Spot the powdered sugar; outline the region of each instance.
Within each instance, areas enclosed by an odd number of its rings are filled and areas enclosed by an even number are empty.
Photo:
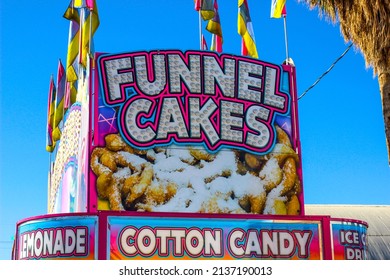
[[[237,212],[242,211],[238,203],[238,199],[246,195],[259,195],[264,192],[263,184],[259,177],[249,173],[241,175],[236,172],[237,164],[237,158],[234,151],[226,150],[221,151],[216,155],[214,160],[209,162],[201,159],[195,166],[187,163],[196,161],[186,149],[174,147],[176,149],[171,149],[166,153],[157,153],[154,165],[155,179],[162,181],[169,181],[177,185],[178,189],[176,195],[165,204],[154,206],[153,211],[194,212],[205,212],[205,204],[212,206],[225,212]]]

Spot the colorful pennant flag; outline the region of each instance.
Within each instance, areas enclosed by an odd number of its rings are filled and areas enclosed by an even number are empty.
[[[212,40],[210,50],[215,51],[219,53],[222,53],[223,49],[222,47],[223,43],[223,40],[221,36],[214,34],[212,36]]]
[[[53,129],[52,134],[53,141],[57,141],[60,139],[61,135],[61,131],[59,125],[63,118],[64,114],[64,99],[66,83],[66,78],[65,69],[60,59],[58,66],[57,79],[57,87],[55,100]]]
[[[210,49],[211,51],[215,51],[219,53],[222,53],[222,40],[220,36],[213,34],[212,36],[212,40]]]
[[[198,11],[200,10],[202,4],[202,0],[194,0],[195,6],[195,10]]]
[[[238,0],[238,32],[242,37],[242,55],[249,56],[254,58],[258,58],[258,56],[253,28],[252,22],[250,17],[248,5],[246,0]]]
[[[201,16],[203,20],[209,20],[213,18],[214,16],[213,0],[194,0],[195,4],[195,9],[196,11],[200,11]]]
[[[218,7],[217,0],[215,0],[214,3],[214,17],[208,21],[208,23],[206,27],[206,31],[207,30],[213,34],[212,37],[212,44],[210,48],[210,50],[220,52],[222,52],[222,41],[223,43],[222,36],[222,31],[219,14],[218,11]]]
[[[204,36],[202,34],[202,50],[208,50],[208,48],[206,40]]]
[[[271,5],[271,18],[281,18],[281,17],[286,15],[286,11],[285,6],[286,0],[272,0]]]
[[[92,0],[74,0],[74,4],[72,0],[63,16],[70,21],[70,26],[68,47],[67,66],[67,81],[75,81],[78,77],[78,67],[77,63],[81,63],[85,68],[88,55],[91,51],[90,49],[93,36],[97,29],[100,23],[96,1]]]
[[[81,34],[82,34],[81,38],[80,51],[80,63],[86,68],[88,56],[91,52],[91,45],[93,37],[100,23],[99,19],[97,6],[95,1],[93,1],[84,7],[89,9],[82,9],[82,18],[81,16],[82,21]]]
[[[94,0],[74,0],[74,7],[77,8],[86,8],[86,7],[92,10],[93,8],[94,10],[94,4],[95,6]]]
[[[64,99],[64,111],[66,111],[72,104],[76,102],[77,92],[77,81],[73,82],[68,82],[66,83],[66,87]]]
[[[46,146],[46,150],[49,152],[53,152],[53,151],[55,147],[55,143],[52,136],[54,119],[54,111],[56,92],[53,76],[51,76],[50,81],[48,97],[48,108],[47,125]]]
[[[66,86],[63,109],[69,108],[76,100],[77,92],[77,84],[79,72],[79,65],[81,64],[86,67],[88,56],[91,52],[92,40],[93,36],[97,29],[100,23],[98,13],[97,5],[95,0],[71,0],[69,5],[63,16],[70,21],[67,58],[66,69]]]
[[[90,10],[94,10],[96,6],[96,4],[95,0],[86,0],[86,5]]]
[[[72,82],[78,80],[78,70],[80,41],[80,19],[79,10],[73,7],[71,0],[69,5],[63,16],[65,18],[70,20],[69,32],[68,45],[67,59],[66,68],[66,73],[67,81]]]

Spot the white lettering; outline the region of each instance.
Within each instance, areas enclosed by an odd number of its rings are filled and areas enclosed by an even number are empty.
[[[72,228],[69,227],[65,228],[53,228],[41,229],[38,231],[23,232],[20,237],[21,245],[19,259],[34,259],[59,257],[74,256],[85,256],[88,254],[87,249],[87,228],[83,227],[76,227]]]

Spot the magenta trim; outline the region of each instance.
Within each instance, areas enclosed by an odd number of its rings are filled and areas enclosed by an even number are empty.
[[[81,217],[88,217],[97,216],[96,213],[81,212],[79,213],[65,213],[49,214],[39,215],[26,218],[23,219],[18,221],[16,225],[17,228],[20,224],[36,220],[52,218],[74,217],[80,216]]]
[[[325,217],[329,216],[312,215],[314,216],[300,216],[278,215],[270,215],[248,214],[223,214],[201,213],[195,213],[173,212],[147,212],[125,211],[98,211],[100,216],[117,216],[140,217],[153,217],[170,218],[174,217],[179,218],[197,218],[210,219],[214,218],[219,219],[237,219],[246,220],[250,219],[267,220],[301,220],[314,221],[312,220],[321,221]]]
[[[98,114],[96,113],[98,109],[98,96],[99,80],[96,68],[97,64],[96,60],[102,53],[96,53],[93,62],[93,72],[90,76],[90,82],[92,93],[90,96],[90,122],[89,124],[90,134],[88,146],[89,149],[88,154],[88,162],[89,170],[88,175],[87,197],[88,201],[87,205],[88,209],[88,212],[95,213],[98,211],[97,202],[97,191],[95,187],[95,182],[96,178],[93,175],[92,171],[90,167],[90,158],[95,142],[98,138]],[[93,81],[91,80],[93,76]]]
[[[107,216],[102,215],[98,215],[98,259],[101,260],[106,260],[108,259],[107,250],[107,245],[108,247],[107,240]]]
[[[323,256],[324,260],[332,260],[333,258],[333,252],[332,233],[332,229],[330,225],[330,219],[332,219],[328,216],[326,217],[324,217],[322,225],[322,234],[323,240],[322,244],[323,248],[322,247],[323,252]]]
[[[368,228],[369,226],[367,222],[361,220],[346,218],[331,218],[330,221],[331,222],[335,221],[340,222],[344,222],[355,223],[363,225],[367,227]]]
[[[282,66],[283,70],[290,73],[291,78],[289,82],[289,86],[292,103],[291,106],[291,113],[292,131],[293,145],[295,148],[298,155],[300,161],[297,170],[298,175],[301,180],[301,186],[302,190],[299,195],[299,199],[301,207],[300,215],[303,216],[305,215],[304,200],[304,186],[303,182],[302,161],[301,146],[299,129],[298,106],[297,88],[296,77],[296,69],[294,66],[288,65],[283,64]]]
[[[88,98],[89,102],[88,106],[89,110],[88,136],[87,141],[88,141],[87,146],[88,151],[87,154],[87,158],[84,160],[87,160],[88,171],[86,175],[85,173],[87,183],[86,190],[87,212],[92,212],[93,210],[92,206],[91,205],[91,200],[92,200],[91,196],[93,196],[93,191],[90,186],[90,177],[91,179],[90,172],[90,157],[92,149],[91,148],[93,137],[93,133],[92,126],[93,122],[94,114],[92,114],[93,110],[93,104],[95,93],[95,88],[93,82],[93,78],[95,71],[95,64],[96,64],[94,59],[90,58],[90,63],[92,71],[89,76],[89,94]]]

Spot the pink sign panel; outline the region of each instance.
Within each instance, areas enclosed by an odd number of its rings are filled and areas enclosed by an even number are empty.
[[[93,104],[93,140],[91,144],[90,173],[91,193],[96,195],[96,200],[90,203],[100,210],[115,210],[161,212],[218,213],[240,213],[298,215],[303,213],[303,199],[301,168],[293,82],[295,78],[291,67],[276,65],[245,57],[201,51],[189,51],[168,50],[98,55],[95,76],[95,92]]]

